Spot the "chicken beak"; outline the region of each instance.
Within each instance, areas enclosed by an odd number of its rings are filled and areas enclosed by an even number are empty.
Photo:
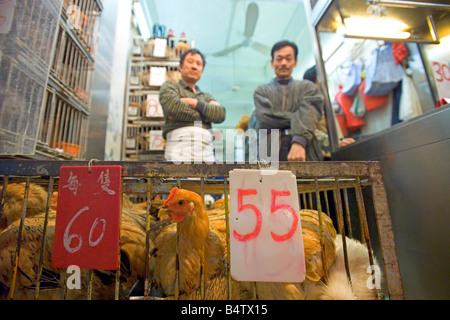
[[[168,210],[168,206],[164,205],[162,206],[161,206],[158,212],[158,216],[161,221],[164,220],[165,220],[171,217],[171,213],[169,209]]]

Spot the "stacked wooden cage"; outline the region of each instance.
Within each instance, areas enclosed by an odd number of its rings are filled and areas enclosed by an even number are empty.
[[[92,90],[92,84],[98,35],[100,23],[100,17],[103,6],[101,0],[65,0],[63,6],[56,36],[55,47],[45,94],[43,102],[43,109],[37,145],[37,153],[45,157],[64,159],[83,159],[86,151],[88,123]]]
[[[130,55],[124,116],[124,128],[122,160],[164,160],[164,143],[162,135],[162,128],[164,124],[164,117],[162,107],[159,101],[159,90],[162,84],[166,81],[178,82],[181,78],[178,69],[180,56],[194,45],[193,39],[172,37],[164,38],[152,38],[146,41],[141,37],[133,37],[132,55]]]

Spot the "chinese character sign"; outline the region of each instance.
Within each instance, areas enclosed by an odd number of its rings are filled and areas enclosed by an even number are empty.
[[[88,167],[61,167],[60,174],[54,244],[52,266],[57,267],[66,267],[73,265],[87,269],[100,269],[115,270],[118,266],[119,238],[121,182],[121,166],[92,166],[89,172]]]

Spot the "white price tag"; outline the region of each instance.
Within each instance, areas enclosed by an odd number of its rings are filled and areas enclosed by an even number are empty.
[[[150,77],[149,82],[150,86],[159,86],[163,84],[165,82],[166,78],[166,73],[167,69],[164,67],[151,67],[150,70]]]
[[[164,146],[162,134],[162,130],[153,130],[151,131],[150,132],[150,150],[164,150]]]
[[[154,57],[165,57],[166,55],[166,53],[167,39],[161,38],[156,38],[154,43],[153,54]]]
[[[159,101],[159,97],[158,93],[147,94],[146,107],[146,116],[149,117],[162,117],[164,116],[162,107]]]
[[[263,175],[260,170],[235,169],[230,172],[230,254],[231,274],[236,280],[243,281],[298,282],[303,282],[305,278],[305,265],[304,250],[298,199],[298,195],[295,175],[289,171],[279,171],[271,175]]]

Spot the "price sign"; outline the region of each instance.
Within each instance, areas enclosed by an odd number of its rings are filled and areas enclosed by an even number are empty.
[[[153,55],[155,57],[165,57],[166,55],[167,39],[163,38],[156,38],[154,42]]]
[[[153,151],[154,150],[164,150],[164,143],[162,135],[162,130],[154,130],[150,131],[150,147],[149,149]]]
[[[97,269],[116,270],[118,266],[119,240],[121,183],[121,166],[92,166],[90,173],[87,167],[61,167],[58,193],[58,198],[52,263],[54,267],[66,268],[71,265],[76,265],[81,268],[88,269]]]
[[[151,67],[150,70],[149,86],[161,86],[166,80],[166,75],[167,69],[164,67]]]
[[[164,116],[162,107],[159,101],[159,99],[158,94],[149,94],[147,95],[146,104],[146,116],[149,117],[162,117]]]
[[[435,78],[438,91],[440,98],[450,98],[450,70],[449,63],[435,61],[431,61],[431,62],[433,69],[433,73]]]
[[[295,176],[289,171],[279,171],[271,175],[262,175],[260,170],[252,170],[238,169],[230,172],[230,254],[231,274],[236,280],[243,281],[298,282],[303,282],[305,278],[305,263],[303,241],[299,211],[298,194]]]

